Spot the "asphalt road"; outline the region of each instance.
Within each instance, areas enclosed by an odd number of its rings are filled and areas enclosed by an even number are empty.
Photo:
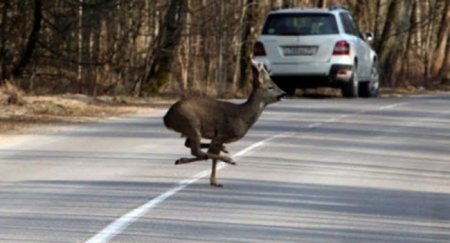
[[[0,242],[202,242],[432,242],[450,242],[450,95],[438,95],[400,98],[359,99],[289,99],[269,107],[244,139],[227,147],[237,160],[237,166],[225,166],[218,173],[219,182],[224,184],[223,188],[209,187],[210,161],[176,166],[172,163],[178,158],[189,153],[183,146],[184,142],[177,134],[164,128],[161,119],[163,113],[116,119],[74,127],[57,128],[51,132],[10,137],[2,136],[9,141],[0,145]]]

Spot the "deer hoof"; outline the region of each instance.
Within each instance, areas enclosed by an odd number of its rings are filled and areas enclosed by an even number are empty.
[[[214,182],[211,182],[210,185],[214,187],[222,188],[223,186],[223,185],[216,182],[212,183]]]
[[[236,163],[231,157],[223,156],[221,156],[221,159],[219,159],[226,163],[230,164],[235,165]]]
[[[232,158],[228,158],[225,160],[223,161],[225,162],[232,165],[236,165],[236,163]]]
[[[175,161],[175,165],[183,164],[187,162],[189,160],[186,158],[181,158]]]

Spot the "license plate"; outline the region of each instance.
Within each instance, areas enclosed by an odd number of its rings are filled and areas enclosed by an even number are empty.
[[[314,55],[316,54],[317,48],[316,46],[286,46],[284,47],[283,48],[283,53],[285,56],[304,55],[310,55],[308,56]]]

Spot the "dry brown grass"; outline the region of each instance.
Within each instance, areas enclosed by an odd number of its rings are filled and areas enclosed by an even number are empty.
[[[382,87],[380,90],[380,96],[383,97],[400,97],[410,95],[430,94],[449,93],[450,91],[450,85],[448,84],[440,84],[436,85],[430,85],[430,86],[426,88],[421,86],[417,87],[412,85],[410,85],[406,87]]]
[[[168,98],[152,98],[142,99],[126,97],[102,97],[94,98],[83,95],[34,96],[29,96],[19,95],[23,102],[16,104],[11,104],[7,102],[9,94],[0,91],[0,133],[4,133],[15,132],[27,128],[58,123],[70,124],[74,124],[86,122],[108,117],[114,117],[143,112],[152,112],[166,106],[174,101],[174,99]]]

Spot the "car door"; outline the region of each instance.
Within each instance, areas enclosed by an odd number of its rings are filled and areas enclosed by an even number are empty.
[[[366,80],[370,75],[371,62],[370,59],[370,49],[364,39],[353,19],[349,13],[344,12],[340,14],[346,33],[350,35],[352,39],[355,46],[356,55],[358,60],[358,75],[359,79]]]

